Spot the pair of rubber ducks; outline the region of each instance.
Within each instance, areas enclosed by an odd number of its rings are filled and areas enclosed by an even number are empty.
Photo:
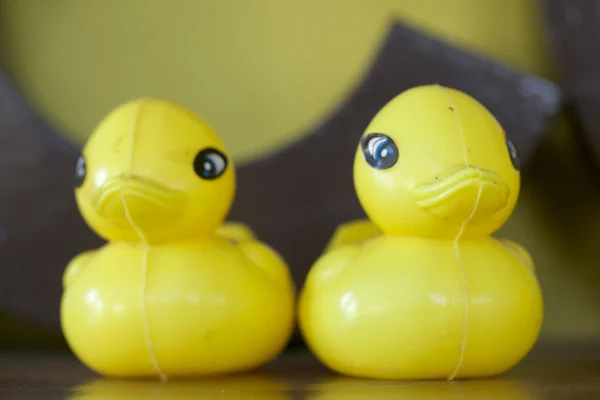
[[[109,244],[76,257],[65,270],[61,314],[64,333],[74,353],[89,367],[106,376],[124,378],[202,376],[251,370],[275,358],[285,347],[295,327],[296,313],[307,345],[326,366],[346,375],[384,379],[447,379],[495,375],[504,372],[526,355],[537,339],[542,320],[542,300],[531,257],[520,245],[490,237],[510,216],[517,200],[520,182],[518,153],[494,117],[477,101],[463,92],[433,84],[410,89],[390,101],[372,120],[358,144],[354,168],[355,188],[369,219],[340,226],[323,255],[311,269],[299,298],[284,260],[243,225],[224,222],[235,193],[235,167],[216,133],[205,121],[180,106],[161,100],[135,100],[114,110],[93,132],[77,165],[76,201],[85,220]]]

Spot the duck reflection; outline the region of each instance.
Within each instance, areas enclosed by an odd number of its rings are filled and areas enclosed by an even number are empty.
[[[233,376],[193,381],[170,381],[166,383],[161,383],[157,381],[124,381],[101,379],[91,381],[74,389],[69,400],[140,400],[149,399],[154,400],[221,399],[232,399],[241,400],[248,399],[291,400],[292,398],[286,391],[286,386],[265,376],[248,375],[246,376]]]
[[[434,381],[412,382],[384,381],[363,380],[348,378],[336,378],[314,386],[311,394],[306,398],[312,400],[366,400],[370,399],[385,400],[389,399],[420,400],[471,400],[489,399],[502,400],[537,400],[541,398],[532,386],[519,381],[504,379],[461,381]]]

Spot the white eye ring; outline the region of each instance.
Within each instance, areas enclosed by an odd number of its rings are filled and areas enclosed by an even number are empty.
[[[376,137],[371,137],[367,142],[367,150],[371,156],[375,157],[378,154],[376,154],[378,146],[386,142],[387,142],[387,138],[382,136],[374,136]]]
[[[216,174],[220,174],[224,171],[226,164],[226,163],[223,157],[215,153],[207,154],[207,158],[213,162],[212,165],[208,161],[204,164],[208,164],[210,165],[209,169],[212,169],[213,164],[214,166],[215,172]]]

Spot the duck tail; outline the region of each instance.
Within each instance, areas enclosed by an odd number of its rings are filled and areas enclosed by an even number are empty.
[[[501,245],[521,259],[525,265],[526,265],[533,271],[535,271],[535,265],[533,259],[528,251],[522,246],[510,240],[504,239],[500,239],[496,241],[498,241]]]
[[[63,274],[63,289],[67,288],[81,271],[91,260],[95,254],[97,250],[91,250],[82,253],[73,258],[69,263],[66,268]]]
[[[236,242],[239,242],[256,240],[256,237],[253,231],[246,224],[239,222],[224,222],[215,232],[216,236]]]
[[[357,244],[366,240],[374,238],[382,234],[381,229],[371,221],[367,219],[356,220],[341,225],[336,229],[325,250],[327,252],[347,244]]]

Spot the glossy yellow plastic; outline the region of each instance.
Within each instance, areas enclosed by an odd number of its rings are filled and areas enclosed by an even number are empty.
[[[141,399],[164,400],[200,400],[204,399],[241,400],[249,399],[256,400],[262,399],[269,400],[291,400],[292,398],[285,386],[267,376],[239,375],[196,380],[174,381],[164,385],[158,382],[109,380],[95,380],[75,388],[68,400],[132,400]]]
[[[251,230],[243,224],[223,223],[233,199],[235,186],[234,166],[216,133],[200,118],[181,107],[166,101],[148,99],[128,102],[109,114],[90,137],[77,167],[78,187],[75,192],[81,213],[91,228],[109,241],[103,248],[84,253],[74,258],[65,271],[61,314],[63,331],[72,350],[89,367],[102,374],[113,377],[160,377],[197,376],[228,373],[252,369],[274,358],[287,343],[294,328],[295,289],[285,262],[272,249],[256,240]]]
[[[368,380],[339,377],[319,382],[305,400],[397,400],[401,399],[412,400],[480,400],[484,399],[505,400],[542,400],[543,398],[536,384],[524,381],[504,379],[472,380],[459,382],[438,381],[416,382],[375,382]]]
[[[508,370],[526,355],[537,339],[543,319],[543,303],[532,260],[527,251],[515,243],[490,237],[510,216],[517,200],[520,186],[518,154],[495,118],[476,100],[462,92],[436,85],[416,87],[400,94],[381,109],[366,129],[355,156],[354,177],[357,194],[370,220],[339,227],[332,244],[311,269],[300,299],[299,318],[302,331],[311,349],[328,367],[345,374],[371,378],[394,379],[448,379],[496,375]],[[373,168],[375,162],[382,162],[383,168]]]

